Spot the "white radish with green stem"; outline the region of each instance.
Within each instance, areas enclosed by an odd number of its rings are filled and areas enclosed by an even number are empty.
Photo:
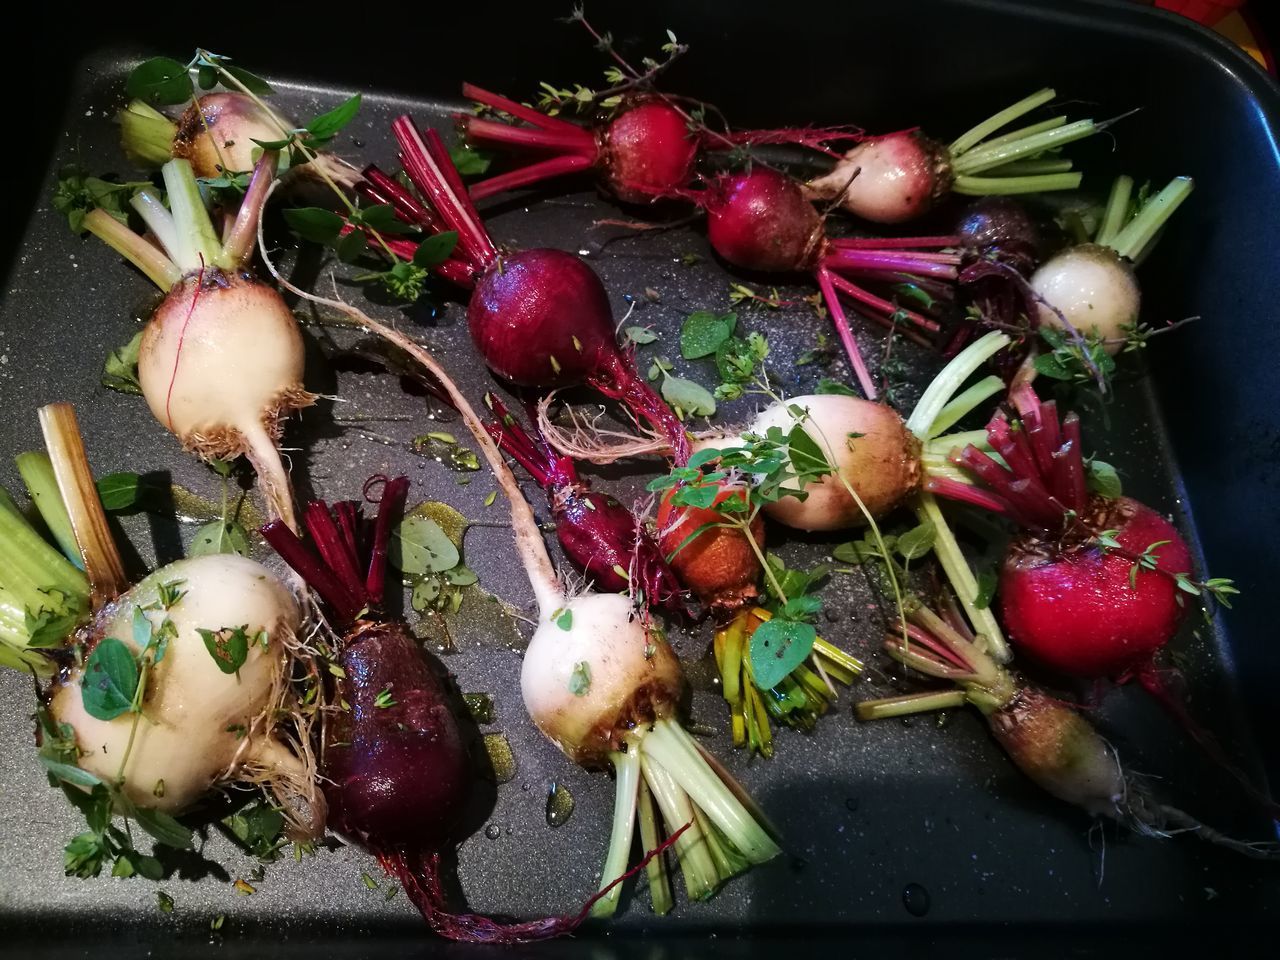
[[[516,548],[538,604],[538,623],[523,659],[521,686],[527,710],[539,730],[570,758],[588,767],[614,766],[618,776],[615,817],[601,882],[602,890],[626,870],[637,820],[646,816],[638,791],[643,778],[663,813],[669,832],[680,830],[675,849],[691,898],[709,897],[730,876],[721,865],[745,866],[765,862],[781,852],[769,833],[739,797],[740,789],[712,767],[678,718],[678,700],[685,682],[676,656],[643,608],[637,609],[625,595],[585,592],[570,597],[551,562],[533,513],[482,421],[439,363],[424,348],[340,300],[318,297],[295,288],[267,260],[268,267],[285,287],[318,304],[337,309],[365,329],[395,345],[433,375],[471,432],[509,503]],[[595,916],[612,915],[621,894],[616,886],[592,909]],[[710,852],[713,841],[735,852],[718,864]]]
[[[302,719],[291,734],[285,732],[293,702],[287,691],[290,654],[301,619],[298,605],[287,586],[260,564],[239,555],[207,555],[178,561],[156,570],[131,588],[99,501],[73,410],[67,403],[42,407],[40,417],[65,523],[72,531],[86,572],[76,596],[89,623],[75,635],[83,650],[44,692],[42,759],[55,778],[105,804],[108,824],[111,812],[133,819],[154,835],[153,826],[173,827],[172,816],[188,810],[213,787],[224,782],[253,782],[268,787],[284,810],[297,836],[316,837],[323,829],[324,803],[316,788]],[[71,642],[73,626],[56,639],[58,649]]]
[[[141,191],[131,202],[157,242],[151,242],[99,209],[85,215],[84,227],[135,265],[166,294],[144,328],[138,358],[138,379],[152,414],[190,450],[204,459],[229,459],[245,454],[259,476],[270,513],[295,526],[290,482],[277,445],[284,418],[315,400],[303,386],[304,347],[297,322],[277,290],[256,279],[245,267],[253,252],[258,224],[275,171],[276,155],[268,152],[258,162],[243,202],[223,240],[219,240],[187,160],[169,160],[162,169],[168,200],[167,208],[151,191]]]
[[[1190,195],[1195,185],[1189,177],[1174,178],[1165,188],[1135,209],[1132,178],[1121,176],[1114,182],[1094,241],[1069,247],[1043,263],[1030,278],[1030,286],[1039,300],[1039,322],[1096,340],[1110,355],[1120,352],[1137,328],[1142,297],[1133,266],[1146,256],[1166,221]]]

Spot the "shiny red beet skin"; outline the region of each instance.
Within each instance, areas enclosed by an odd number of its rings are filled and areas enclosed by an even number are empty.
[[[692,175],[698,143],[690,134],[685,118],[672,106],[658,99],[649,99],[624,108],[607,127],[603,137],[600,160],[608,187],[621,200],[634,203],[649,202],[687,184]]]
[[[1148,663],[1153,655],[1172,638],[1185,613],[1174,578],[1160,572],[1139,569],[1133,586],[1129,581],[1133,560],[1116,552],[1103,553],[1098,547],[1082,547],[1055,554],[1042,542],[1025,535],[1011,546],[1001,575],[999,593],[1003,624],[1020,652],[1065,675],[1076,677],[1119,677]],[[1124,496],[1113,501],[1092,500],[1091,508],[1106,511],[1098,518],[1098,529],[1118,529],[1115,538],[1127,553],[1138,555],[1158,541],[1171,541],[1155,549],[1160,569],[1172,574],[1191,572],[1192,566],[1188,548],[1173,525],[1151,509]]]
[[[825,240],[821,218],[810,202],[805,199],[799,185],[789,177],[763,167],[757,167],[748,173],[730,174],[717,179],[701,201],[708,214],[708,240],[717,253],[730,264],[746,269],[767,272],[796,272],[811,269],[820,257]]]
[[[589,266],[572,254],[546,248],[527,250],[501,257],[479,278],[468,307],[470,334],[493,371],[519,385],[549,387],[581,382],[606,364],[607,354],[616,353],[611,305],[601,280]]]
[[[339,687],[351,710],[335,713],[329,727],[323,765],[325,795],[330,807],[329,824],[334,830],[374,850],[412,849],[439,850],[449,843],[466,807],[474,777],[457,723],[449,707],[446,686],[402,624],[360,622],[346,639],[338,662],[346,675]]]

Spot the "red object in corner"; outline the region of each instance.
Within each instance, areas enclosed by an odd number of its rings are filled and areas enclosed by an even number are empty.
[[[1206,26],[1214,25],[1229,13],[1243,6],[1246,0],[1155,0],[1156,7],[1180,14]]]

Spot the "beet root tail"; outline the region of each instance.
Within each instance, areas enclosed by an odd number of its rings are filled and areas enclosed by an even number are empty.
[[[1280,820],[1280,804],[1265,794],[1226,752],[1215,736],[1192,716],[1183,697],[1171,683],[1170,671],[1162,671],[1149,663],[1134,673],[1134,678],[1179,725],[1208,758],[1236,781],[1249,799],[1274,820]]]

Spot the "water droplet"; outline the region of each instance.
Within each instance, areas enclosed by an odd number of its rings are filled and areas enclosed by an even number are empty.
[[[531,786],[528,782],[521,784],[521,790],[526,792],[530,790]]]
[[[352,137],[352,145],[357,149],[362,149],[366,146],[366,142],[361,139]]]
[[[846,809],[850,812],[857,812],[860,808],[860,799],[851,797],[845,800],[844,804]]]
[[[502,830],[497,824],[489,824],[485,830],[485,836],[490,839],[497,839],[501,836]]]
[[[501,733],[484,734],[484,744],[492,766],[496,783],[503,784],[512,780],[516,772],[516,761],[511,746],[505,735]]]
[[[513,827],[507,826],[504,833],[508,836],[512,836],[514,832]]]
[[[905,908],[913,917],[924,917],[929,912],[931,905],[931,898],[926,888],[916,882],[906,884],[902,892],[902,900]]]
[[[827,621],[831,623],[837,622],[840,618],[840,613],[833,609],[829,608],[825,610],[824,615]]]
[[[569,790],[561,784],[553,781],[549,788],[546,805],[546,820],[549,826],[558,827],[566,823],[573,813],[575,802]]]

